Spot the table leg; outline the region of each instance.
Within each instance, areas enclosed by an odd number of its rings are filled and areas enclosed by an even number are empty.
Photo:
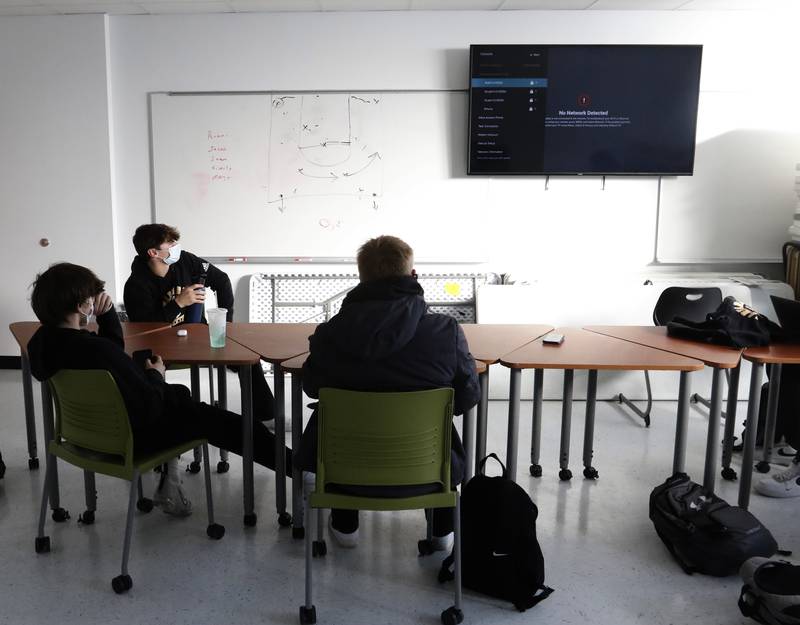
[[[282,366],[278,362],[274,366],[275,408],[274,412],[275,434],[275,456],[276,466],[275,470],[276,484],[276,504],[278,516],[278,522],[281,527],[287,527],[291,525],[291,517],[286,511],[287,504],[286,477],[285,440],[285,378]]]
[[[596,469],[592,466],[593,452],[593,442],[595,418],[597,380],[598,374],[597,370],[589,370],[588,375],[585,423],[583,454],[584,477],[588,479],[597,479],[599,475]]]
[[[730,467],[732,457],[734,434],[738,404],[738,390],[741,367],[740,364],[731,370],[728,383],[728,394],[726,411],[725,426],[723,437],[722,464],[722,478],[726,480],[734,480],[738,477],[736,471]]]
[[[463,443],[466,453],[466,461],[464,483],[465,484],[474,476],[475,452],[475,417],[476,409],[472,407],[464,413],[462,418],[463,438]]]
[[[60,497],[58,476],[57,457],[49,453],[46,453],[46,469],[49,473],[49,497],[53,520],[57,522],[63,522],[70,518],[68,512],[64,509],[60,507]],[[45,449],[49,448],[49,443],[54,437],[54,420],[53,401],[48,382],[40,383],[42,402],[43,431],[44,435]]]
[[[673,466],[672,470],[674,474],[685,472],[685,460],[688,423],[689,402],[691,385],[688,371],[680,371],[679,392],[677,410],[675,444],[674,449]]]
[[[32,378],[29,361],[26,353],[21,353],[22,375],[24,407],[28,450],[29,456],[28,465],[30,470],[38,469],[39,465],[37,453],[35,414],[33,399]]]
[[[761,473],[765,473],[769,472],[772,453],[775,441],[775,435],[782,369],[782,364],[778,363],[773,363],[770,368],[770,378],[768,388],[768,398],[766,414],[766,421],[764,429],[763,453],[762,460],[756,465],[756,469]]]
[[[190,384],[191,394],[194,401],[201,402],[200,377],[199,365],[190,365]],[[199,473],[201,467],[202,455],[200,447],[196,447],[193,451],[193,459],[188,468],[188,471],[193,474]]]
[[[475,449],[475,457],[474,470],[473,474],[479,471],[479,463],[486,455],[488,417],[489,377],[489,365],[486,370],[479,375],[479,379],[481,391],[481,397],[477,409]]]
[[[519,409],[520,393],[521,369],[510,368],[510,392],[509,401],[506,463],[507,477],[512,480],[516,481],[517,457],[517,445],[519,422]]]
[[[543,369],[535,369],[534,374],[532,420],[531,451],[529,472],[534,477],[541,477],[542,473],[542,468],[540,464],[541,431],[542,421],[542,413]]]
[[[743,450],[740,485],[738,503],[739,507],[747,509],[749,502],[753,465],[754,451],[758,425],[762,379],[763,379],[763,364],[752,362],[747,414],[747,426],[744,433]]]
[[[714,493],[719,442],[722,397],[721,388],[721,382],[722,370],[717,367],[712,367],[712,386],[709,411],[709,420],[703,485],[707,492]]]
[[[572,409],[573,388],[574,376],[574,370],[567,368],[564,372],[564,381],[562,403],[562,412],[561,435],[559,462],[559,478],[563,481],[571,479],[572,474],[568,467],[569,465],[569,455]]]
[[[217,390],[218,404],[221,409],[227,410],[227,381],[226,368],[223,364],[222,366],[217,367]],[[220,459],[217,465],[217,473],[226,473],[229,469],[229,455],[228,450],[220,449]]]
[[[243,481],[244,525],[250,527],[255,525],[257,521],[257,516],[254,511],[255,507],[254,500],[253,444],[252,380],[251,366],[242,366],[239,374],[241,387],[242,423],[243,430],[242,434],[243,460]]]
[[[298,463],[293,462],[292,487],[292,536],[296,539],[304,539],[304,526],[303,522],[304,516],[303,485],[301,470]],[[293,452],[299,448],[303,425],[302,420],[303,409],[302,376],[301,372],[292,372],[291,377],[292,448]]]

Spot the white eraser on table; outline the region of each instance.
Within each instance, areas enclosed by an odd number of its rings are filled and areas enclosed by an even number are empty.
[[[182,337],[184,337],[188,335],[188,331],[185,329],[179,329],[177,332],[177,336]]]

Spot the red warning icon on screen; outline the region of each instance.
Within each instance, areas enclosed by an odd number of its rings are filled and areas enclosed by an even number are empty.
[[[587,94],[579,94],[577,98],[577,102],[578,106],[585,108],[591,105],[591,97]]]

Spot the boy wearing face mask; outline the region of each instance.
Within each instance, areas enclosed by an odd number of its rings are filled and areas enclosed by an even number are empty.
[[[165,367],[161,356],[155,356],[142,366],[135,363],[125,352],[122,329],[110,297],[103,290],[105,285],[89,268],[67,263],[58,263],[36,277],[30,303],[41,325],[27,345],[32,374],[42,382],[63,369],[99,369],[108,371],[114,379],[126,407],[136,453],[143,453],[195,438],[207,438],[211,444],[238,454],[242,453],[242,419],[240,415],[193,400],[186,386],[165,383]],[[155,503],[167,513],[177,516],[185,516],[191,513],[191,504],[182,491],[177,459],[170,461],[153,498]],[[275,439],[262,423],[255,423],[253,428],[254,460],[270,469],[275,467]],[[81,329],[81,318],[96,314],[98,333]],[[291,460],[291,450],[285,449],[287,461]]]
[[[137,254],[131,265],[131,274],[124,287],[124,302],[129,321],[162,321],[176,325],[186,322],[205,321],[203,306],[205,299],[204,287],[216,292],[218,306],[227,309],[227,320],[232,322],[234,302],[233,291],[227,274],[198,256],[181,249],[179,241],[180,234],[176,228],[165,224],[144,224],[137,228],[132,240]],[[273,396],[264,376],[261,366],[257,364],[252,367],[253,401],[254,418],[265,421],[273,419]],[[198,308],[198,314],[193,319],[192,314]]]

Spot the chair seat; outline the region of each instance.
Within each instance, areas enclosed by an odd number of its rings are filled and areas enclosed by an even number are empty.
[[[325,493],[312,493],[309,499],[311,508],[331,508],[357,510],[390,511],[407,510],[425,508],[437,508],[454,507],[456,503],[456,491],[450,491],[443,493],[436,493],[406,497],[369,497],[325,492]]]
[[[192,439],[175,446],[154,452],[134,454],[131,465],[126,465],[123,457],[115,454],[107,454],[82,448],[65,441],[60,442],[50,441],[48,448],[49,453],[85,470],[128,480],[132,479],[134,470],[143,473],[185,452],[207,443],[206,439]]]

